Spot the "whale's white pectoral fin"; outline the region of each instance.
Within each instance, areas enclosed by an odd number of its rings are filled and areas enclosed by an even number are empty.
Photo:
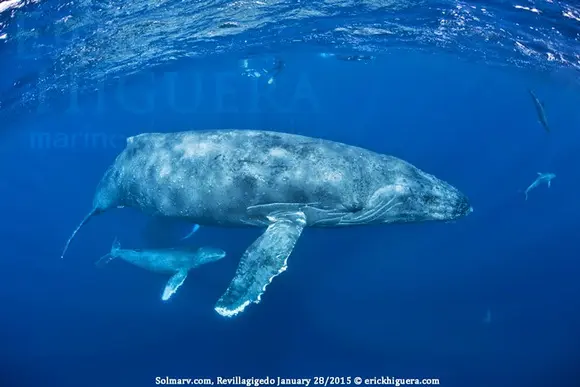
[[[549,180],[547,184],[548,188],[552,187],[551,186],[551,180]]]
[[[241,259],[235,275],[226,291],[216,304],[215,309],[221,316],[231,317],[241,312],[251,303],[259,303],[266,288],[276,276],[287,269],[287,260],[291,253],[306,224],[306,218],[303,212],[295,212],[293,213],[279,213],[269,219],[273,222],[266,230],[245,252]]]
[[[190,238],[195,232],[199,230],[200,227],[199,224],[194,224],[191,231],[184,237],[180,239],[183,240]]]
[[[162,296],[162,301],[167,301],[177,290],[184,282],[188,274],[188,270],[180,270],[175,274],[171,277],[167,283]]]

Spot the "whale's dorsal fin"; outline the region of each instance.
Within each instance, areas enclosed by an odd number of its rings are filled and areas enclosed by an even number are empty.
[[[232,317],[243,311],[251,303],[259,303],[266,288],[275,277],[287,269],[287,260],[292,251],[306,224],[306,218],[303,212],[295,212],[293,213],[279,213],[268,217],[272,223],[266,230],[246,251],[241,259],[235,275],[226,291],[216,304],[215,309],[221,316]]]
[[[188,271],[184,269],[180,270],[171,277],[167,283],[162,296],[162,301],[167,301],[177,290],[184,282],[188,275]]]

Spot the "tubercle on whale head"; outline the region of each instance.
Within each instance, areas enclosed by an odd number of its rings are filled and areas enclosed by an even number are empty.
[[[401,205],[396,209],[400,217],[406,221],[451,221],[465,216],[471,213],[473,209],[467,196],[451,185],[407,163],[402,163],[398,165],[398,173],[395,178],[391,183],[393,187],[400,187],[393,191],[399,193]]]
[[[458,191],[458,197],[454,206],[454,210],[452,214],[454,219],[460,218],[468,215],[473,212],[473,208],[470,203],[468,197]]]
[[[453,188],[449,191],[438,187],[434,191],[430,190],[423,192],[417,192],[411,196],[402,210],[407,212],[407,216],[410,220],[421,221],[453,221],[466,216],[474,211],[468,199],[465,195]]]
[[[427,216],[431,217],[431,220],[435,220],[452,221],[464,217],[474,211],[467,196],[451,185],[443,181],[430,176],[431,185],[426,187],[420,199],[426,209]]]

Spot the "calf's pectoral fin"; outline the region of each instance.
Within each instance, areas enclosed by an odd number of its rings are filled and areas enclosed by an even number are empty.
[[[186,270],[180,270],[176,273],[169,279],[163,292],[162,299],[163,301],[167,301],[177,290],[183,283],[187,277],[188,271]]]
[[[241,312],[251,303],[259,303],[266,288],[276,276],[287,269],[287,260],[303,230],[306,224],[305,214],[301,212],[292,212],[290,213],[279,213],[269,218],[272,223],[266,230],[245,252],[241,259],[235,275],[226,291],[216,304],[215,309],[221,316],[231,317]]]

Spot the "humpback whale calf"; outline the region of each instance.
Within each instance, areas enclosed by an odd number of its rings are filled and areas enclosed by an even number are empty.
[[[242,312],[250,303],[258,303],[268,284],[287,268],[287,260],[305,227],[344,227],[362,225],[454,220],[469,214],[472,210],[467,197],[454,187],[400,159],[361,148],[327,140],[277,132],[249,130],[210,130],[169,133],[146,133],[127,138],[126,146],[102,177],[93,199],[93,208],[69,238],[63,251],[62,257],[79,229],[95,215],[117,207],[131,207],[150,215],[181,219],[205,226],[237,227],[241,226],[266,228],[264,232],[243,254],[236,272],[226,291],[216,303],[215,309],[220,315],[230,317]]]
[[[162,296],[162,301],[167,301],[177,290],[183,283],[187,277],[189,270],[194,269],[204,264],[216,261],[225,257],[226,252],[218,248],[206,247],[201,247],[197,249],[185,248],[149,249],[144,250],[136,249],[121,249],[120,244],[116,238],[109,253],[100,258],[95,264],[102,267],[115,258],[119,258],[136,266],[147,270],[163,274],[170,274],[171,277],[167,283]]]

